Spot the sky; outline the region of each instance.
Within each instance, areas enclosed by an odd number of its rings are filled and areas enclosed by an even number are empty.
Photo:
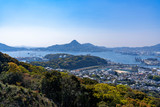
[[[101,46],[112,47],[135,47],[148,46],[155,45],[160,43],[160,0],[0,0],[0,43],[6,44],[10,46],[26,46],[41,47],[45,47],[57,44],[63,44],[71,42],[72,40],[76,40],[82,43],[91,43],[95,45]]]

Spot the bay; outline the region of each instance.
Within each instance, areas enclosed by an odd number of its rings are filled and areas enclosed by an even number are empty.
[[[9,52],[2,52],[5,53],[11,56],[12,57],[16,58],[19,57],[43,57],[48,54],[64,53],[75,55],[89,55],[87,54],[91,55],[96,56],[109,60],[113,62],[125,64],[140,64],[140,63],[135,61],[135,57],[139,57],[143,59],[150,58],[157,58],[154,56],[139,56],[135,55],[137,56],[131,55],[124,55],[119,53],[111,52],[113,51],[103,52],[63,52],[47,51],[13,51]],[[158,58],[159,59],[160,61],[160,58]]]

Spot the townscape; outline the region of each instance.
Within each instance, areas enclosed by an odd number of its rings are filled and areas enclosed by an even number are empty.
[[[124,70],[125,68],[126,67],[121,68],[121,67],[120,67],[111,66],[107,67],[100,69],[81,70],[73,70],[69,72],[79,77],[85,78],[89,78],[92,79],[97,80],[101,83],[109,83],[117,85],[118,84],[122,84],[127,85],[134,89],[142,89],[158,91],[160,92],[160,81],[156,81],[148,78],[150,77],[148,76],[160,76],[160,70],[158,69],[149,69],[145,68],[137,67],[137,71],[131,71],[127,70],[129,71]]]
[[[98,81],[100,83],[106,83],[115,85],[122,84],[128,86],[133,89],[142,90],[140,91],[148,92],[153,96],[155,96],[151,94],[155,93],[160,94],[160,68],[153,68],[141,67],[137,65],[121,64],[113,63],[113,62],[109,64],[111,65],[105,66],[96,66],[83,68],[79,69],[71,70],[67,70],[67,71],[68,72],[78,77],[83,78],[90,78],[90,79]],[[55,69],[62,72],[67,72],[64,69]],[[52,71],[52,68],[48,67],[45,68]]]
[[[150,65],[158,65],[156,64],[160,62],[156,59],[152,58],[144,59],[136,58],[134,59],[138,62],[139,62],[143,63],[138,65],[132,64],[122,64],[113,62],[109,60],[107,60],[108,64],[106,65],[100,66],[102,65],[96,66],[95,66],[80,68],[72,70],[64,69],[60,69],[62,68],[57,69],[50,67],[44,67],[48,70],[57,70],[62,72],[65,71],[74,75],[81,78],[90,78],[90,79],[98,81],[100,83],[106,83],[115,85],[122,84],[130,87],[133,89],[141,90],[146,92],[147,91],[151,92],[151,91],[160,93],[160,68],[158,67],[150,67],[150,68],[146,66],[144,67],[140,66],[143,64]],[[34,61],[38,61],[43,62],[49,61],[50,60],[44,57],[25,57],[23,58],[16,58],[19,60],[24,61],[30,63]],[[55,56],[57,55],[57,58],[60,58],[64,55],[65,56],[69,56],[69,54],[54,54]],[[53,57],[52,55],[51,57]]]

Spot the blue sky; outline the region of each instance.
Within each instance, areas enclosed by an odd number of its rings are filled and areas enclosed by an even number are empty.
[[[89,42],[98,45],[109,47],[117,47],[126,46],[135,47],[152,45],[160,43],[160,0],[0,0],[0,42],[8,45],[15,46],[37,46],[35,47],[44,46],[48,46],[56,44],[62,44],[67,43],[74,39],[78,40],[80,43],[84,43]]]

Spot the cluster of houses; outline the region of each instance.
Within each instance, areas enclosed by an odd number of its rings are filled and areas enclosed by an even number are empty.
[[[143,89],[148,90],[159,91],[160,93],[160,81],[157,81],[147,78],[152,75],[153,76],[160,76],[160,69],[156,68],[147,68],[135,66],[123,65],[118,65],[114,66],[107,66],[102,68],[96,69],[80,69],[68,71],[72,74],[82,78],[89,78],[95,80],[96,80],[101,83],[106,83],[113,84],[118,85],[116,84],[121,84],[129,86],[133,89]]]

